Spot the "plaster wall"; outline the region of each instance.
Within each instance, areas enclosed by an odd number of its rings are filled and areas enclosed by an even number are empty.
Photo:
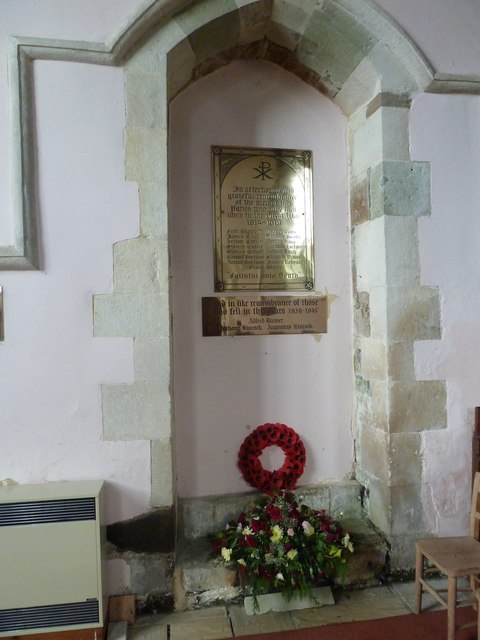
[[[301,435],[307,450],[307,466],[299,484],[312,484],[328,480],[342,480],[352,472],[352,333],[350,243],[347,189],[346,118],[329,100],[291,74],[268,62],[238,61],[220,69],[192,85],[173,100],[170,107],[170,236],[173,327],[175,427],[177,455],[177,488],[180,496],[189,497],[249,490],[235,465],[241,441],[257,426],[266,422],[288,423]],[[313,153],[314,217],[317,295],[329,294],[328,333],[322,335],[258,336],[230,338],[211,338],[201,336],[201,296],[213,296],[213,229],[210,145],[311,149]],[[267,449],[262,457],[267,468],[274,468]],[[255,295],[255,292],[236,292],[240,295]]]
[[[443,328],[441,341],[418,341],[415,346],[415,360],[416,374],[419,379],[446,379],[448,394],[448,429],[423,433],[423,497],[428,528],[440,534],[461,534],[467,527],[468,515],[460,506],[467,503],[470,490],[470,447],[474,407],[479,405],[478,383],[480,370],[477,354],[480,347],[478,283],[480,272],[477,241],[480,231],[478,218],[475,214],[480,197],[480,185],[475,175],[480,162],[480,101],[479,97],[422,95],[414,101],[411,117],[412,156],[418,160],[429,158],[432,169],[432,215],[419,222],[419,240],[422,281],[425,285],[436,283],[440,291]]]

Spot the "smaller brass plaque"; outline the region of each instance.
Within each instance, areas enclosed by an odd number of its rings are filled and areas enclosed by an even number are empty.
[[[223,297],[202,297],[202,312],[203,336],[230,336],[253,335],[295,334],[314,334],[327,332],[327,323],[328,305],[326,296],[252,296],[246,297],[227,296]]]
[[[0,287],[0,341],[4,341],[4,322],[3,303],[3,289],[4,288]]]

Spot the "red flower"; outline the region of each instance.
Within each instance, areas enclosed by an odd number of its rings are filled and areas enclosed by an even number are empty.
[[[241,471],[246,482],[262,492],[270,494],[280,489],[294,489],[298,479],[303,473],[305,461],[305,449],[301,440],[294,430],[283,424],[266,423],[256,428],[245,440],[240,447],[238,459],[238,466]],[[259,458],[265,447],[274,445],[279,446],[285,454],[285,460],[280,470],[271,472],[263,468]]]
[[[266,529],[267,525],[263,520],[257,519],[253,518],[255,519],[252,519],[251,526],[252,530],[256,533],[258,532]]]
[[[281,520],[282,518],[282,514],[281,509],[273,505],[269,505],[266,509],[267,514],[273,521],[277,522]]]
[[[257,546],[255,537],[251,535],[247,535],[246,537],[245,535],[245,540],[248,547],[252,548]]]

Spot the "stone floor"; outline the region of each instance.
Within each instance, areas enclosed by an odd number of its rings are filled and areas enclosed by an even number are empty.
[[[296,611],[247,616],[242,604],[220,606],[184,612],[141,617],[128,629],[128,640],[217,640],[251,634],[302,628],[357,620],[374,619],[411,613],[414,608],[414,582],[407,582],[338,594],[334,605]],[[423,611],[440,607],[427,593],[423,598]]]

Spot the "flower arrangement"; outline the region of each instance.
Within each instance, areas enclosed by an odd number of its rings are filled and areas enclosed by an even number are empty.
[[[264,496],[253,504],[235,520],[229,522],[224,530],[213,535],[212,556],[221,562],[238,567],[240,575],[245,576],[252,589],[254,609],[258,610],[258,595],[279,590],[288,601],[294,596],[310,596],[314,587],[331,582],[333,578],[346,572],[348,555],[354,552],[349,534],[344,532],[341,526],[323,510],[315,510],[298,503],[293,493],[281,489],[269,496]]]

